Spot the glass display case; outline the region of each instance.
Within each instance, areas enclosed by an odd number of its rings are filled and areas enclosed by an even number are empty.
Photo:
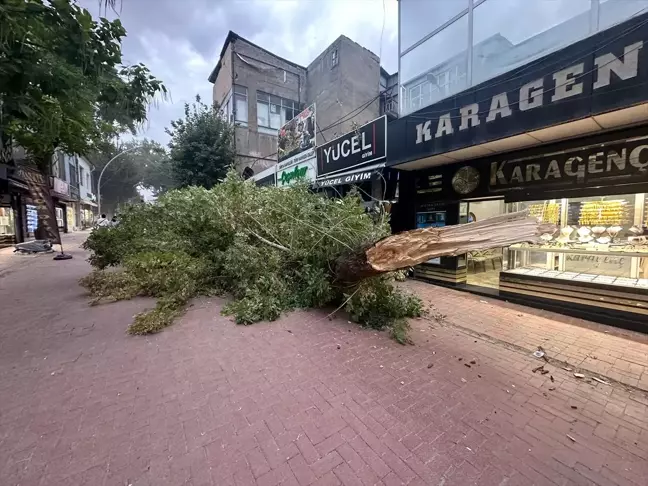
[[[9,243],[13,243],[15,238],[15,218],[13,209],[10,207],[0,207],[0,245],[4,245]]]
[[[509,247],[509,268],[506,273],[614,285],[648,287],[648,234],[644,194],[631,194],[622,196],[570,198],[509,204],[508,211],[528,210],[530,214],[556,226],[555,232],[542,235],[540,242],[513,245]]]

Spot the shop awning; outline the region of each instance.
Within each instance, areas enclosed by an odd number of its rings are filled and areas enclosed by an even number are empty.
[[[21,189],[25,191],[29,191],[29,188],[27,184],[21,181],[11,178],[9,178],[9,185],[16,188]]]
[[[350,184],[358,184],[363,182],[370,181],[380,176],[385,165],[385,161],[380,163],[357,169],[320,178],[313,182],[313,187],[318,188],[329,187]]]
[[[55,190],[50,190],[50,193],[52,197],[64,202],[75,202],[75,198],[74,198],[68,194],[59,193],[54,191]]]
[[[93,207],[98,207],[97,203],[94,202],[89,200],[82,199],[81,202],[81,204]]]

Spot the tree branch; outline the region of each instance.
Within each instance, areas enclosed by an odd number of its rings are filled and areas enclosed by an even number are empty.
[[[270,241],[264,238],[253,231],[249,230],[248,230],[250,234],[251,234],[257,238],[262,242],[270,246],[275,248],[286,252],[290,252],[290,249],[286,248],[286,247],[276,243]]]

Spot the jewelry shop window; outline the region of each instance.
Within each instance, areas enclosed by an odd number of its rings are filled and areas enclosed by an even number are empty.
[[[539,243],[523,243],[509,247],[511,268],[509,272],[533,276],[615,285],[648,287],[648,232],[646,219],[648,215],[645,206],[645,194],[625,195],[559,199],[509,204],[509,211],[528,209],[530,214],[556,226],[555,232],[542,235]]]

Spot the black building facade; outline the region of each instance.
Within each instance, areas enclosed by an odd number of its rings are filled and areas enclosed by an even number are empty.
[[[433,260],[416,268],[415,275],[431,281],[600,320],[610,320],[619,325],[648,331],[648,198],[648,27],[648,14],[640,15],[406,116],[389,124],[387,166],[399,170],[399,225],[404,229],[465,223],[521,209],[557,226],[555,233],[544,235],[539,242]]]

